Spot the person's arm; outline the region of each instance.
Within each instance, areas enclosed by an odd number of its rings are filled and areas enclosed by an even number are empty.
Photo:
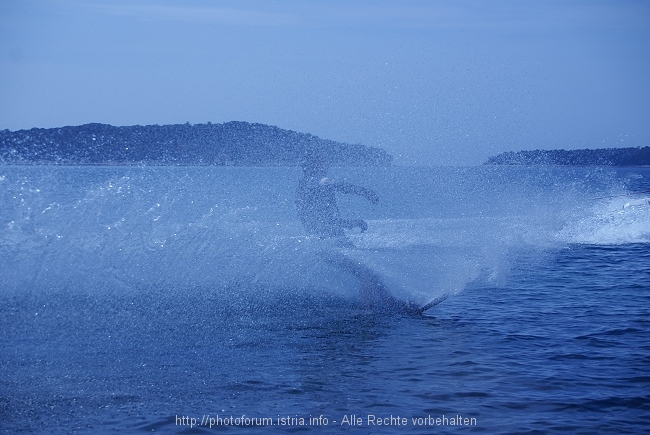
[[[337,192],[345,194],[352,194],[364,197],[374,204],[376,204],[379,202],[379,198],[377,194],[373,191],[369,189],[359,186],[354,185],[349,183],[333,181],[329,179],[325,178],[324,184],[328,184],[333,186]]]
[[[351,229],[358,228],[360,229],[362,233],[368,230],[368,225],[364,220],[360,219],[354,219],[352,220],[342,220],[341,223],[342,227],[346,229]]]

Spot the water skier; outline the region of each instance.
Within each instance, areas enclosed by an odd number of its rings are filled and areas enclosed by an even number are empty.
[[[367,231],[368,225],[363,219],[341,219],[335,193],[352,194],[364,197],[374,204],[380,202],[377,194],[369,189],[343,182],[333,180],[327,177],[327,165],[322,159],[312,159],[303,166],[303,177],[300,181],[296,193],[296,205],[299,217],[305,229],[311,234],[319,237],[336,239],[343,246],[353,247],[352,243],[346,236],[343,230],[358,228],[363,232]]]
[[[359,195],[365,198],[375,205],[379,202],[379,197],[375,192],[369,189],[340,181],[333,180],[327,177],[327,163],[322,159],[314,158],[305,163],[303,167],[303,176],[298,185],[296,192],[296,206],[298,215],[304,228],[309,234],[332,241],[339,248],[355,248],[354,244],[346,235],[344,231],[358,228],[363,232],[367,231],[368,225],[363,219],[345,219],[341,218],[336,199],[336,193]],[[361,284],[361,298],[367,306],[376,300],[383,306],[392,306],[396,304],[396,299],[389,294],[378,275],[370,269],[362,264],[353,261],[337,250],[322,250],[323,259],[328,263],[355,276]]]

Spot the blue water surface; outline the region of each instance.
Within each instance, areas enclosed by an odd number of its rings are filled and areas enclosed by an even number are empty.
[[[373,269],[400,300],[423,303],[445,294],[449,298],[421,316],[365,304],[354,276],[322,261],[323,243],[305,234],[295,216],[293,193],[300,174],[295,168],[144,168],[2,167],[0,173],[0,429],[6,432],[51,433],[161,432],[166,433],[294,433],[457,433],[642,433],[650,428],[650,208],[623,206],[650,188],[650,169],[611,170],[600,168],[334,168],[331,175],[374,188],[382,197],[376,208],[355,197],[339,198],[343,214],[368,219],[369,232],[348,234],[358,248],[341,253]]]

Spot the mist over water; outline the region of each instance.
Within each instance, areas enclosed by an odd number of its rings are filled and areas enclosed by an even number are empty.
[[[3,167],[0,179],[2,207],[0,211],[0,265],[4,292],[134,292],[138,291],[177,292],[200,288],[226,292],[235,285],[240,293],[257,289],[339,294],[356,297],[356,280],[322,261],[317,254],[325,242],[306,236],[295,213],[294,192],[300,174],[297,168],[201,167]],[[358,249],[345,250],[346,255],[375,269],[400,298],[422,303],[442,294],[460,292],[469,284],[499,285],[506,277],[519,252],[540,252],[574,243],[631,243],[648,241],[650,227],[646,210],[622,208],[628,183],[640,181],[607,169],[523,168],[484,167],[472,168],[391,168],[334,168],[329,175],[377,190],[381,201],[376,207],[357,197],[339,195],[339,206],[344,217],[368,219],[369,229],[366,233],[348,232]]]

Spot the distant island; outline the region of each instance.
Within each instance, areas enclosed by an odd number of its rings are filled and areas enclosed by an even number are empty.
[[[382,149],[356,144],[348,144],[322,139],[311,135],[262,124],[242,122],[229,122],[221,124],[198,124],[115,126],[97,123],[46,129],[38,128],[14,131],[0,130],[0,164],[102,165],[225,165],[258,166],[298,165],[311,156],[320,156],[334,165],[367,166],[390,165],[393,157]]]
[[[489,158],[484,164],[487,165],[559,165],[582,166],[643,166],[650,165],[650,147],[638,147],[636,148],[616,148],[594,149],[568,150],[542,150],[511,152],[505,152]]]

